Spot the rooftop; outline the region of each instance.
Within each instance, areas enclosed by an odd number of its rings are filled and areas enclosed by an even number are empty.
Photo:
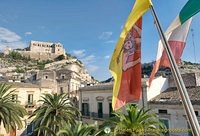
[[[1,81],[0,83],[6,83],[8,85],[12,85],[13,88],[20,88],[18,87],[23,88],[45,88],[43,87],[38,86],[40,85],[30,83],[16,82],[5,82]]]
[[[177,90],[177,88],[168,88],[168,89],[155,97],[149,101],[149,104],[180,104],[182,103],[181,99]],[[200,105],[200,86],[196,86],[198,87],[188,87],[187,90],[189,96],[192,103],[193,104]]]
[[[111,89],[112,91],[113,87],[113,82],[108,82],[110,83],[100,83],[92,86],[88,86],[80,88],[78,89],[81,90],[106,90]]]

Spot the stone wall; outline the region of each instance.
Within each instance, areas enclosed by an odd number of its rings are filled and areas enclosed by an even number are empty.
[[[36,52],[45,53],[54,53],[56,55],[61,55],[61,54],[65,55],[65,49],[64,49],[62,44],[60,43],[53,43],[45,42],[35,41],[31,41],[30,44],[30,51],[33,52],[38,53]]]
[[[18,52],[23,56],[28,58],[29,56],[31,59],[46,60],[52,60],[59,56],[59,55],[51,53],[47,53],[43,52],[44,53],[38,52],[24,51],[16,51]]]
[[[31,51],[27,51],[23,50],[25,51],[13,50],[17,52],[18,52],[23,56],[28,58],[29,56],[31,59],[46,60],[52,60],[59,56],[60,55],[64,55],[65,57],[66,52],[61,43],[53,43],[45,42],[35,41],[31,41],[29,46],[30,50]],[[7,47],[6,48],[5,53],[9,54],[10,51],[11,53],[11,48]]]
[[[55,78],[56,80],[56,73],[55,71],[45,70],[41,70],[37,75],[37,79],[36,79],[38,83],[41,87],[47,87],[52,88],[54,94],[55,93],[57,92],[57,84]]]

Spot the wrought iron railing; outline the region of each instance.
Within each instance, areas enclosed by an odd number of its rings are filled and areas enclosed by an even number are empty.
[[[106,114],[94,112],[83,112],[82,110],[82,116],[85,117],[93,118],[98,119],[106,119],[112,116],[111,114]]]

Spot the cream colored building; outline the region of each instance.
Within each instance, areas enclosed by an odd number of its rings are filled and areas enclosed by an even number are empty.
[[[83,87],[79,89],[79,109],[82,113],[82,118],[81,118],[84,123],[91,124],[95,122],[96,121],[98,121],[98,125],[101,125],[103,120],[107,118],[113,116],[111,115],[112,109],[112,101],[113,83],[112,82],[108,83],[98,84],[93,86],[89,86]],[[129,103],[134,105],[138,103],[139,107],[147,106],[146,97],[147,85],[145,81],[145,79],[142,84],[142,90],[143,94],[142,96],[145,101],[139,100],[141,101],[135,101]]]
[[[5,83],[8,85],[12,85],[12,88],[9,90],[16,90],[11,94],[12,96],[13,101],[17,100],[19,104],[23,106],[26,110],[28,113],[28,115],[22,119],[23,124],[24,128],[21,130],[17,130],[17,136],[18,136],[23,133],[25,134],[26,133],[25,131],[27,127],[31,121],[32,120],[28,119],[29,115],[31,115],[35,109],[41,105],[42,103],[38,101],[40,100],[42,95],[45,94],[52,94],[52,89],[51,89],[47,87],[41,87],[37,85],[28,83],[7,83],[9,82]],[[1,134],[8,135],[10,134],[6,134],[5,130],[2,126],[0,133]],[[3,126],[3,125],[4,124],[0,125]]]
[[[79,74],[81,78],[81,82],[85,82],[89,83],[94,82],[92,78],[88,73],[86,69],[83,64],[82,64],[76,59],[69,59],[67,60],[63,60],[50,63],[45,65],[45,69],[55,70],[60,69],[65,69],[73,71]]]
[[[139,104],[139,108],[145,106],[148,108],[152,108],[155,110],[151,113],[154,113],[158,115],[158,120],[162,121],[167,127],[171,132],[166,134],[166,136],[191,136],[191,132],[188,132],[189,126],[187,122],[187,118],[178,93],[173,80],[172,76],[164,77],[161,76],[154,79],[150,88],[148,86],[148,79],[142,79],[142,96],[141,100],[137,101],[129,102],[132,104]],[[111,106],[112,96],[113,82],[110,83],[100,84],[93,86],[84,87],[79,89],[79,110],[82,111],[82,119],[84,123],[91,124],[98,120],[98,124],[101,125],[102,121],[110,116],[110,112],[112,111]],[[188,93],[192,102],[197,118],[200,123],[200,93],[199,80],[198,73],[191,73],[182,75],[184,81],[187,88]],[[181,130],[181,132],[173,132],[174,131],[178,131]],[[124,110],[124,108],[121,109]]]

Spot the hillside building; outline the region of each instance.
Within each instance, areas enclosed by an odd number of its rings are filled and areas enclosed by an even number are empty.
[[[65,53],[65,49],[64,49],[62,44],[60,43],[51,43],[47,42],[33,41],[31,40],[29,47],[30,48],[30,52],[35,53],[39,53],[37,52],[44,53],[49,53],[57,55],[65,55],[66,51]]]
[[[52,89],[53,91],[53,93],[67,93],[71,96],[69,97],[74,97],[78,98],[78,90],[80,86],[81,88],[81,78],[79,74],[73,71],[66,69],[61,69],[56,71],[52,70],[46,70],[34,71],[30,71],[25,74],[25,82],[29,83],[36,84],[42,87],[48,87]]]
[[[32,41],[32,40],[30,41],[29,50],[13,50],[17,52],[18,52],[23,56],[28,58],[30,57],[31,59],[44,60],[52,60],[59,56],[60,55],[64,55],[65,57],[66,52],[61,43],[53,43],[37,41]],[[7,55],[12,51],[10,47],[6,47],[6,48],[4,52],[5,55]]]

